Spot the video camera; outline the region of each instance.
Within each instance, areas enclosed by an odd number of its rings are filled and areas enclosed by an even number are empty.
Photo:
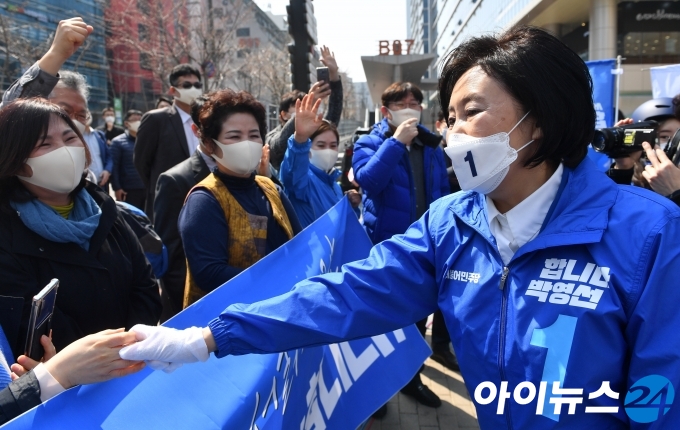
[[[593,148],[597,151],[605,154],[611,158],[623,158],[634,152],[643,150],[642,145],[645,141],[651,144],[657,145],[657,134],[658,122],[651,120],[621,126],[601,129],[595,131],[594,137],[592,143]],[[670,139],[664,150],[668,158],[677,166],[680,162],[680,130],[679,128]]]
[[[623,125],[618,127],[604,128],[595,131],[592,143],[592,147],[597,151],[603,153],[611,158],[623,158],[634,152],[643,150],[642,143],[646,141],[652,145],[657,144],[657,133],[658,123],[655,121],[644,121],[631,124]]]

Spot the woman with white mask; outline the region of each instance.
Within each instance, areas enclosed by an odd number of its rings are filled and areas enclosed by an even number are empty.
[[[185,307],[226,282],[286,242],[301,230],[295,211],[281,189],[267,177],[255,175],[263,154],[263,137],[266,133],[266,112],[264,106],[247,92],[237,92],[227,89],[209,94],[200,111],[198,127],[200,138],[209,155],[215,160],[216,166],[211,174],[191,190],[180,213],[178,226],[186,256],[188,268],[184,299]]]
[[[161,309],[160,297],[154,276],[136,237],[117,210],[114,201],[96,185],[84,180],[84,173],[91,157],[75,124],[60,107],[43,99],[26,99],[9,104],[0,111],[0,264],[0,310],[0,322],[16,357],[23,352],[32,298],[55,277],[60,283],[52,324],[54,345],[60,350],[81,337],[109,328],[128,327],[141,322],[157,324]]]
[[[337,181],[341,173],[335,166],[338,156],[339,135],[336,127],[331,123],[321,119],[321,115],[317,113],[320,102],[307,95],[301,100],[296,100],[295,111],[295,132],[288,140],[288,146],[279,173],[280,179],[303,228],[309,225],[335,205],[344,196]],[[361,201],[361,195],[353,189],[349,194],[352,205],[356,208]]]
[[[584,61],[556,37],[535,27],[514,27],[501,34],[479,36],[460,43],[444,61],[438,89],[442,108],[448,115],[447,149],[463,191],[435,201],[426,213],[403,233],[375,245],[366,259],[344,265],[338,273],[329,273],[297,283],[285,294],[249,305],[231,305],[197,334],[203,337],[202,356],[185,354],[192,345],[172,347],[188,333],[160,327],[134,329],[141,341],[120,351],[123,358],[160,360],[171,363],[203,360],[213,351],[217,356],[280,351],[371,336],[408,325],[441,308],[481,429],[656,429],[679,428],[680,410],[669,397],[680,384],[680,292],[676,275],[680,272],[680,209],[668,199],[647,190],[615,184],[587,158],[587,149],[594,135],[596,115],[592,99],[592,79]],[[662,405],[648,414],[641,410]]]

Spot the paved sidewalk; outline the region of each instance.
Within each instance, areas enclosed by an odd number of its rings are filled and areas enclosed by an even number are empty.
[[[366,424],[365,430],[468,430],[479,429],[476,412],[460,373],[454,372],[429,358],[425,363],[425,368],[421,375],[423,383],[441,398],[442,406],[436,409],[423,406],[411,398],[399,393],[389,401],[387,416],[381,420],[372,419]]]

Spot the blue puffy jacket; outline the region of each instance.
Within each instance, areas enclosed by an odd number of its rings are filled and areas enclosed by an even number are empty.
[[[633,388],[626,404],[641,396],[640,405],[651,405],[654,420],[648,425],[629,420],[627,411],[643,410],[632,407],[624,410],[624,400],[633,383],[651,374],[667,378],[676,389],[680,388],[680,293],[678,278],[680,271],[680,209],[670,201],[645,189],[616,185],[586,159],[574,169],[565,167],[560,188],[538,236],[520,248],[505,268],[489,228],[484,196],[474,192],[460,192],[440,200],[404,233],[375,246],[367,259],[343,266],[341,272],[315,277],[297,284],[291,292],[253,305],[233,305],[210,324],[220,355],[281,351],[314,344],[330,343],[388,332],[424,318],[439,307],[443,312],[468,390],[473,398],[482,429],[643,429],[680,429],[680,401],[658,386],[649,390]],[[562,396],[574,399],[575,414],[568,414],[568,404],[555,416],[554,382],[577,393]],[[616,407],[616,412],[586,412],[586,407]],[[606,380],[614,394],[597,396]],[[531,399],[522,406],[516,397]],[[665,399],[666,408],[657,406]]]
[[[404,233],[410,224],[416,220],[416,204],[414,186],[408,152],[406,146],[391,136],[390,128],[385,118],[380,123],[376,124],[370,134],[360,137],[354,146],[353,165],[354,175],[366,196],[364,204],[364,222],[367,232],[374,244],[398,234]],[[450,192],[442,149],[424,146],[425,192],[428,205]],[[420,124],[419,131],[432,136],[436,141],[441,140]]]
[[[343,196],[342,190],[336,181],[341,174],[338,170],[333,169],[330,174],[323,171],[310,163],[309,155],[312,143],[310,139],[304,144],[296,144],[294,136],[290,136],[287,143],[288,147],[280,167],[279,178],[284,187],[284,191],[289,199],[300,221],[301,226],[305,228],[335,205]]]

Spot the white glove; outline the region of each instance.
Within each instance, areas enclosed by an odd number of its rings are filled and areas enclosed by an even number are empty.
[[[163,370],[167,373],[172,372],[185,363],[191,363],[199,361],[206,361],[209,357],[208,348],[203,337],[203,328],[193,327],[181,330],[160,326],[150,326],[138,324],[132,327],[130,331],[135,333],[137,342],[121,349],[119,353],[121,359],[137,361],[146,361],[153,370]]]

